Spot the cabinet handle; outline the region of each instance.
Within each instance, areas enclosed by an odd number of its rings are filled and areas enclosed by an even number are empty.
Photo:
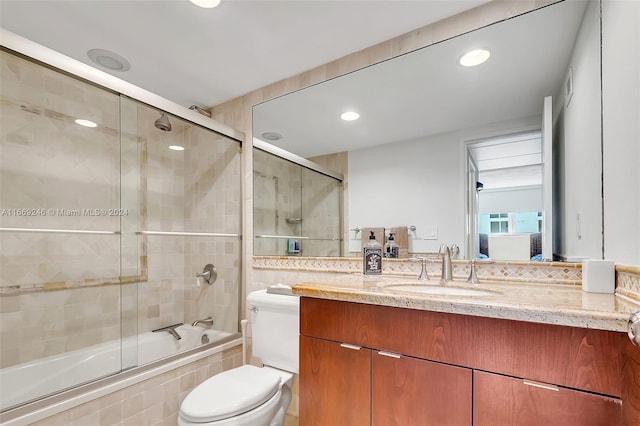
[[[555,386],[547,384],[529,381],[527,380],[523,380],[523,384],[530,386],[536,387],[548,390],[557,391],[555,392],[559,391],[559,388]]]
[[[628,323],[628,335],[632,343],[636,346],[640,346],[640,311],[631,314]]]
[[[384,356],[399,359],[401,358],[401,355],[393,353],[383,351],[379,351],[378,354]]]
[[[354,345],[345,343],[341,343],[340,346],[344,348],[356,350],[360,350],[361,348],[361,346]]]

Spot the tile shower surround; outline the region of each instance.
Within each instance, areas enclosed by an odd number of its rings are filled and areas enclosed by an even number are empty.
[[[112,235],[1,233],[2,249],[0,295],[0,368],[144,332],[166,325],[215,315],[217,329],[236,332],[241,243],[238,239],[134,235],[136,229],[241,233],[239,144],[172,117],[173,132],[160,133],[151,126],[159,113],[128,99],[122,101],[123,115],[134,114],[139,120],[121,120],[123,143],[118,140],[118,96],[2,51],[2,89],[1,118],[7,141],[2,147],[3,181],[2,207],[109,208],[130,205],[129,214],[121,217],[1,217],[3,227],[122,230],[122,238]],[[53,114],[53,109],[79,115],[79,104],[95,105],[96,113],[102,113],[101,125],[93,130],[74,125],[71,115]],[[195,275],[207,263],[215,264],[220,277],[214,286],[195,287]],[[165,149],[171,143],[189,147],[180,153]],[[89,136],[92,144],[82,143]],[[7,345],[20,340],[20,345]]]
[[[318,255],[331,256],[340,256],[340,248],[336,241],[340,236],[339,200],[335,191],[339,190],[334,180],[273,155],[256,149],[253,154],[256,159],[253,172],[254,186],[253,202],[255,207],[253,214],[254,231],[256,235],[300,235],[331,239],[331,242],[311,239],[300,241],[303,255],[312,256]],[[288,239],[262,238],[255,238],[255,253],[269,255],[286,255],[288,250]],[[288,223],[286,218],[303,218],[302,223]],[[276,214],[271,206],[275,206]]]

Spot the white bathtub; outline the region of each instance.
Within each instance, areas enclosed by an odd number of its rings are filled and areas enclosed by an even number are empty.
[[[215,330],[206,330],[202,327],[194,327],[187,324],[175,328],[182,338],[177,340],[167,332],[151,332],[120,340],[112,341],[6,368],[0,370],[0,409],[4,409],[51,394],[140,365],[149,363],[201,345],[202,336],[206,334],[212,344],[233,334]]]

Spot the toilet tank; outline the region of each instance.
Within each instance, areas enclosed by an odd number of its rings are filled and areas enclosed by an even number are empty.
[[[265,365],[288,371],[294,373],[298,373],[299,361],[299,296],[267,293],[265,289],[248,294],[247,303],[251,313],[252,341],[252,354]]]

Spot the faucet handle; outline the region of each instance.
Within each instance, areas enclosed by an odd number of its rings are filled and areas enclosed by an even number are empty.
[[[207,264],[204,268],[202,273],[196,273],[196,278],[198,278],[202,277],[207,284],[211,285],[216,281],[217,277],[217,271],[214,265],[212,264]]]
[[[470,272],[469,276],[466,281],[467,282],[473,284],[478,284],[479,282],[476,271],[476,260],[478,259],[471,259],[470,264]]]
[[[407,260],[414,261],[421,261],[421,271],[418,280],[422,281],[426,281],[430,279],[429,278],[426,268],[426,262],[427,258],[425,257],[412,257],[414,258],[410,258]]]
[[[477,276],[476,268],[476,264],[479,263],[483,264],[481,263],[487,264],[494,263],[494,261],[490,259],[475,258],[470,260],[470,273],[467,282],[473,284],[478,284],[479,280]]]

